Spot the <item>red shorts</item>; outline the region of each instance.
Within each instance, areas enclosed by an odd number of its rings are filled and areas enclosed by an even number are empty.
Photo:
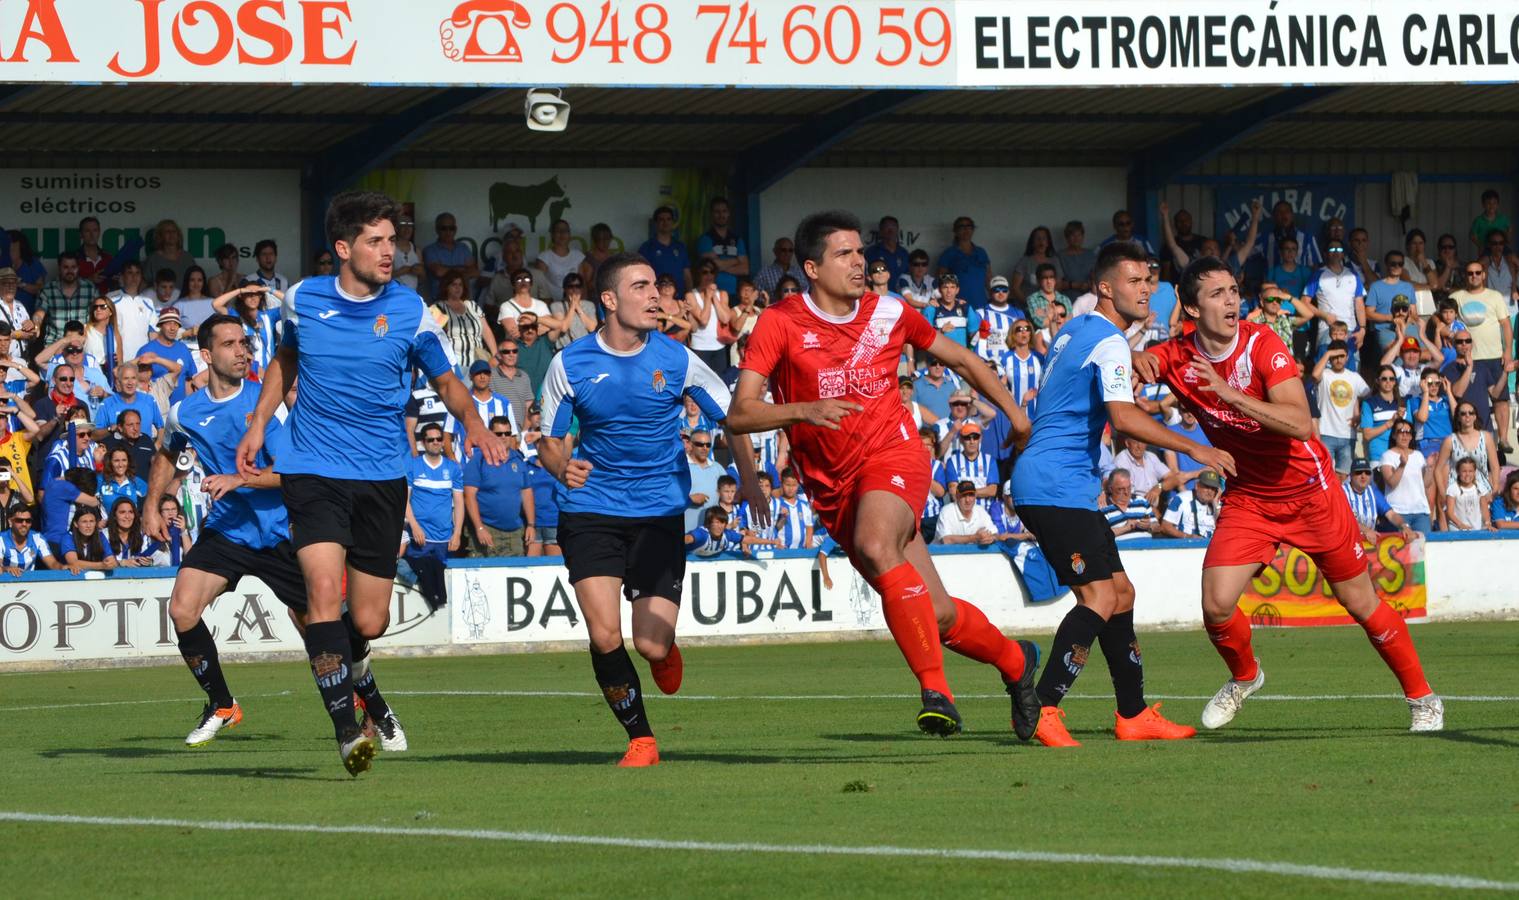
[[[1327,489],[1299,499],[1276,501],[1227,494],[1204,560],[1204,568],[1250,564],[1267,565],[1274,559],[1280,542],[1297,548],[1309,556],[1330,583],[1349,581],[1368,572],[1368,562],[1362,544],[1362,535],[1343,491],[1333,485]]]
[[[860,499],[869,491],[885,491],[901,497],[911,509],[913,526],[916,531],[929,491],[931,470],[927,453],[921,442],[915,438],[872,455],[853,478],[822,489],[807,484],[808,496],[816,516],[834,540],[848,552],[853,550],[853,533]]]

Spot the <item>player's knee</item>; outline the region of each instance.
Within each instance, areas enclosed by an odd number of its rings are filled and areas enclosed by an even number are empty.
[[[389,609],[384,609],[374,613],[362,614],[358,611],[350,610],[355,629],[365,640],[374,640],[384,635],[389,626]]]
[[[184,632],[190,630],[201,618],[203,611],[203,605],[194,599],[177,591],[171,594],[169,609],[169,616],[177,631]]]
[[[599,655],[614,652],[623,642],[622,632],[617,628],[599,628],[593,627],[588,629],[592,647]]]
[[[641,636],[634,636],[634,647],[637,652],[650,663],[658,663],[664,660],[670,652],[671,642],[657,638]]]
[[[1114,611],[1118,613],[1126,612],[1133,609],[1136,597],[1136,593],[1132,583],[1125,583],[1117,587]]]
[[[901,549],[893,539],[886,535],[865,532],[858,535],[855,544],[855,553],[858,559],[869,571],[863,574],[873,577],[881,575],[893,568],[904,559]]]

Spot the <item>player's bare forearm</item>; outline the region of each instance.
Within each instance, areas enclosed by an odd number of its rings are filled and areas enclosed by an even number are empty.
[[[538,440],[538,450],[541,461],[545,470],[557,480],[562,482],[566,466],[570,458],[569,450],[564,438],[544,435]],[[473,513],[471,517],[478,521],[478,513]]]
[[[1025,412],[1008,390],[986,365],[984,360],[966,348],[941,335],[935,339],[928,352],[935,358],[943,361],[974,388],[979,394],[1004,412],[1011,422],[1011,435],[1015,444],[1022,447],[1031,433],[1031,425]]]
[[[297,350],[282,344],[278,348],[261,375],[261,391],[251,419],[248,424],[248,429],[262,434],[277,409],[283,402],[295,378],[299,364]]]
[[[1132,403],[1110,400],[1106,405],[1110,421],[1115,431],[1153,445],[1183,453],[1202,463],[1217,459],[1225,475],[1234,475],[1232,458],[1214,448],[1198,444],[1182,435],[1173,432],[1142,411]]]
[[[1306,440],[1313,435],[1313,423],[1305,402],[1301,406],[1259,399],[1242,394],[1228,401],[1231,407],[1255,420],[1271,431],[1301,440]]]

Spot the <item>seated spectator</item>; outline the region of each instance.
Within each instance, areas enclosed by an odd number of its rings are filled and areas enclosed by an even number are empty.
[[[535,494],[530,481],[529,464],[522,458],[509,420],[498,414],[487,421],[492,433],[506,441],[510,451],[506,460],[499,464],[489,464],[478,450],[465,463],[463,475],[464,507],[472,528],[474,537],[473,556],[516,557],[527,555],[527,545],[537,539],[535,527],[536,515]]]
[[[6,391],[16,394],[23,394],[40,383],[41,379],[37,372],[29,365],[24,357],[18,357],[15,352],[22,348],[22,343],[14,337],[14,333],[8,324],[0,321],[0,386]]]
[[[1024,313],[1011,305],[1009,281],[1001,275],[991,278],[989,302],[982,308],[971,307],[968,314],[967,332],[971,337],[973,350],[983,359],[997,362],[1007,350],[1013,322],[1026,319]]]
[[[1435,485],[1447,492],[1455,488],[1458,480],[1456,466],[1463,459],[1471,459],[1475,466],[1475,482],[1481,493],[1491,494],[1499,472],[1499,448],[1492,432],[1483,428],[1478,416],[1478,409],[1471,403],[1462,399],[1456,407],[1454,432],[1443,440],[1434,468]]]
[[[1134,494],[1144,498],[1147,504],[1153,508],[1158,505],[1160,492],[1164,484],[1175,474],[1169,466],[1141,440],[1125,435],[1123,439],[1124,448],[1115,455],[1114,466],[1128,471],[1130,488]]]
[[[58,477],[47,483],[41,499],[42,533],[50,546],[61,550],[65,538],[68,534],[78,510],[83,508],[100,509],[100,501],[93,495],[96,488],[96,474],[92,468],[74,467],[66,470]]]
[[[194,257],[184,250],[183,232],[173,219],[163,219],[156,225],[151,234],[151,251],[146,260],[147,270],[158,275],[165,271],[169,272],[170,280],[177,285],[187,269],[194,264]]]
[[[1384,494],[1373,482],[1373,467],[1369,459],[1359,458],[1352,463],[1351,476],[1342,486],[1365,541],[1375,544],[1379,531],[1392,530],[1401,532],[1406,540],[1411,540],[1414,534],[1400,514],[1391,508]]]
[[[510,277],[513,285],[513,294],[501,302],[498,311],[497,320],[505,335],[516,338],[518,335],[519,324],[518,319],[524,314],[532,313],[535,317],[553,315],[547,303],[533,296],[533,274],[524,267],[511,273]]]
[[[687,532],[700,524],[701,510],[712,504],[716,498],[718,482],[725,469],[712,458],[713,438],[711,432],[698,430],[691,433],[687,459],[690,481],[689,499],[684,519]]]
[[[1216,471],[1204,470],[1197,478],[1195,488],[1191,490],[1182,489],[1172,495],[1164,515],[1158,524],[1157,534],[1170,538],[1211,537],[1215,529],[1220,509],[1219,498],[1223,482]]]
[[[107,452],[105,469],[98,477],[97,495],[104,507],[111,508],[119,497],[129,500],[135,505],[140,505],[147,492],[146,482],[137,475],[131,455],[125,448],[118,448]]]
[[[971,481],[977,488],[977,493],[982,505],[989,512],[994,504],[999,480],[999,472],[994,455],[983,447],[984,426],[972,419],[958,425],[947,436],[958,438],[958,446],[944,454],[944,461],[947,477],[951,482]],[[941,447],[948,447],[948,440],[941,442]]]
[[[131,460],[131,469],[134,474],[138,472],[151,472],[151,467],[155,444],[142,430],[141,414],[134,409],[122,411],[118,417],[116,427],[106,434],[104,441],[107,454],[117,450],[126,450]]]
[[[573,272],[564,276],[562,283],[563,299],[550,304],[551,315],[558,324],[559,335],[555,342],[557,349],[562,349],[571,342],[594,332],[598,326],[598,303],[585,296],[585,281],[580,273]],[[540,315],[540,324],[544,318]]]
[[[1389,447],[1379,462],[1388,505],[1403,518],[1414,531],[1424,534],[1432,531],[1431,498],[1434,494],[1432,469],[1425,456],[1413,443],[1413,426],[1407,423],[1398,423],[1392,428]]]
[[[494,334],[486,324],[480,307],[468,297],[468,290],[463,273],[452,268],[441,277],[439,285],[439,297],[433,306],[446,316],[442,326],[457,359],[455,373],[463,377],[475,361],[493,359],[495,352]]]
[[[155,438],[164,425],[164,420],[157,403],[151,396],[138,390],[138,367],[134,361],[121,364],[116,370],[117,388],[115,393],[104,399],[95,413],[94,422],[97,439],[104,439],[108,430],[118,422],[120,414],[130,409],[138,412],[149,436]]]
[[[748,501],[742,501],[739,507],[738,527],[746,534],[763,537],[775,538],[777,531],[773,516],[768,525],[761,526],[758,518]],[[773,508],[775,478],[761,469],[755,477],[762,496],[772,499],[766,508]]]
[[[934,327],[956,344],[967,346],[967,328],[971,306],[968,300],[961,296],[959,276],[951,272],[939,275],[939,298],[933,305],[923,310],[923,314]]]
[[[90,507],[77,510],[73,523],[63,538],[61,546],[65,565],[75,576],[87,571],[108,571],[116,569],[117,561],[100,528],[100,514],[98,508]]]
[[[1505,480],[1501,492],[1491,501],[1489,514],[1493,529],[1502,531],[1519,529],[1519,468],[1510,472]]]
[[[91,474],[90,482],[92,490],[95,484],[94,472],[101,461],[97,456],[103,457],[104,449],[94,442],[87,409],[80,405],[69,409],[67,426],[57,432],[57,437],[50,445],[43,460],[41,477],[36,480],[41,490],[45,492],[54,480],[61,477],[66,470],[75,467],[87,468]]]
[[[934,543],[947,545],[960,544],[973,544],[988,546],[998,540],[998,532],[987,509],[977,502],[977,485],[969,480],[961,480],[955,484],[954,503],[943,505],[936,525]]]
[[[63,567],[44,538],[32,530],[33,513],[23,509],[10,516],[6,530],[0,534],[0,568],[8,575],[15,577],[38,568],[39,564],[47,569],[59,569]]]
[[[771,519],[774,524],[776,538],[779,542],[776,546],[788,549],[801,549],[814,547],[813,539],[816,523],[810,503],[800,495],[800,479],[792,469],[788,468],[781,472],[780,495],[771,500]]]
[[[193,544],[194,538],[193,530],[184,516],[180,502],[173,496],[164,496],[159,501],[160,514],[168,531],[169,541],[158,544],[152,558],[152,566],[178,566],[184,554],[188,552]]]
[[[885,259],[878,259],[867,263],[866,280],[866,289],[880,296],[892,297],[903,299],[893,289],[891,268]]]
[[[233,290],[244,278],[238,271],[240,264],[240,253],[237,245],[226,243],[216,249],[214,256],[218,270],[210,279],[206,288],[206,293],[213,297]],[[211,315],[208,309],[204,317]]]
[[[1055,338],[1071,314],[1071,309],[1061,302],[1052,302],[1046,312],[1046,326],[1035,333],[1033,339],[1033,345],[1034,351],[1042,356],[1047,356]]]
[[[1283,289],[1272,283],[1262,284],[1260,297],[1261,305],[1247,316],[1246,320],[1255,323],[1268,325],[1288,346],[1292,346],[1294,332],[1300,326],[1311,320],[1311,316],[1305,313],[1300,315]]]
[[[1468,532],[1491,529],[1491,506],[1492,495],[1490,490],[1485,491],[1477,482],[1477,468],[1474,458],[1466,457],[1459,460],[1455,468],[1456,484],[1447,492],[1442,520],[1443,530]]]
[[[1401,421],[1405,413],[1404,401],[1398,392],[1398,372],[1391,366],[1384,365],[1380,368],[1372,385],[1372,390],[1362,402],[1359,417],[1360,436],[1368,456],[1379,458],[1388,446],[1391,429],[1396,421]]]
[[[527,409],[533,402],[535,394],[531,378],[520,366],[520,344],[515,338],[505,337],[496,344],[496,364],[490,371],[489,390],[494,394],[509,399],[514,427],[519,424],[525,422]]]
[[[1079,220],[1071,220],[1064,226],[1063,235],[1066,245],[1059,253],[1061,276],[1058,287],[1061,292],[1073,296],[1084,294],[1092,290],[1091,275],[1096,263],[1096,251],[1084,248],[1085,231],[1083,223]]]
[[[533,525],[532,537],[527,543],[527,555],[532,557],[541,556],[558,556],[562,554],[557,539],[559,512],[556,494],[558,483],[542,466],[540,457],[535,453],[528,458],[528,481],[533,500],[533,519],[527,523]]]
[[[157,270],[154,285],[154,299],[156,306],[160,308],[172,305],[177,302],[180,296],[179,283],[181,276],[175,273],[172,269],[165,268]]]
[[[109,516],[106,532],[106,538],[110,551],[116,558],[118,567],[146,567],[154,565],[153,557],[161,545],[143,533],[137,512],[138,506],[128,497],[119,497],[109,505]]]
[[[405,553],[408,559],[424,556],[432,557],[442,564],[450,553],[459,550],[464,516],[463,492],[464,488],[462,467],[442,454],[444,436],[440,426],[423,426],[423,454],[410,460],[407,478],[409,488],[405,519],[412,540]]]
[[[960,385],[959,378],[949,371],[943,362],[933,357],[929,357],[925,368],[917,373],[914,382],[913,399],[923,407],[932,412],[936,420],[949,417],[951,413],[950,403],[953,395]]]
[[[798,285],[807,277],[796,260],[793,240],[789,237],[782,237],[777,239],[773,245],[773,261],[763,266],[755,277],[754,282],[762,297],[767,303],[777,301],[786,295],[782,289],[782,279],[789,275]],[[924,269],[927,265],[927,254],[923,251]]]
[[[1109,474],[1105,483],[1106,502],[1098,511],[1105,518],[1119,541],[1150,536],[1158,530],[1158,524],[1154,516],[1153,505],[1145,498],[1134,493],[1130,471],[1122,467],[1116,467]]]
[[[688,555],[697,558],[710,558],[725,552],[752,554],[751,548],[757,546],[781,546],[781,540],[746,535],[730,527],[733,517],[720,506],[714,505],[703,511],[703,524],[685,534],[684,540]]]
[[[1054,264],[1041,264],[1035,270],[1032,289],[1028,293],[1024,300],[1028,318],[1032,323],[1035,330],[1046,328],[1049,308],[1054,304],[1060,304],[1069,309],[1072,301],[1057,288],[1059,281],[1059,271]]]
[[[656,277],[656,286],[660,311],[658,317],[661,333],[680,343],[687,343],[694,326],[688,305],[677,293],[675,276],[666,274]]]
[[[927,309],[940,298],[936,277],[929,271],[930,260],[927,252],[920,248],[911,252],[907,271],[898,278],[896,291],[908,304],[919,310]],[[805,276],[798,272],[799,280]]]

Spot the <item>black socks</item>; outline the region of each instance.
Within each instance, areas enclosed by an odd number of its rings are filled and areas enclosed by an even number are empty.
[[[1133,624],[1133,611],[1112,615],[1098,638],[1112,677],[1118,713],[1124,718],[1132,718],[1145,710],[1143,668],[1139,647]]]
[[[620,645],[614,650],[606,654],[598,653],[593,646],[590,650],[595,677],[613,714],[625,729],[630,739],[653,736],[645,711],[640,679],[624,645]]]
[[[214,709],[232,707],[233,699],[220,666],[218,651],[209,629],[203,621],[198,621],[190,630],[182,632],[176,631],[179,649],[186,664],[208,697]]]
[[[307,623],[305,642],[313,675],[327,711],[333,722],[336,735],[341,739],[358,729],[353,703],[353,696],[351,648],[347,627],[342,621]]]
[[[1035,689],[1043,706],[1058,706],[1080,673],[1086,662],[1092,645],[1107,623],[1100,615],[1086,607],[1077,605],[1065,616],[1057,630],[1051,648],[1050,657]]]

